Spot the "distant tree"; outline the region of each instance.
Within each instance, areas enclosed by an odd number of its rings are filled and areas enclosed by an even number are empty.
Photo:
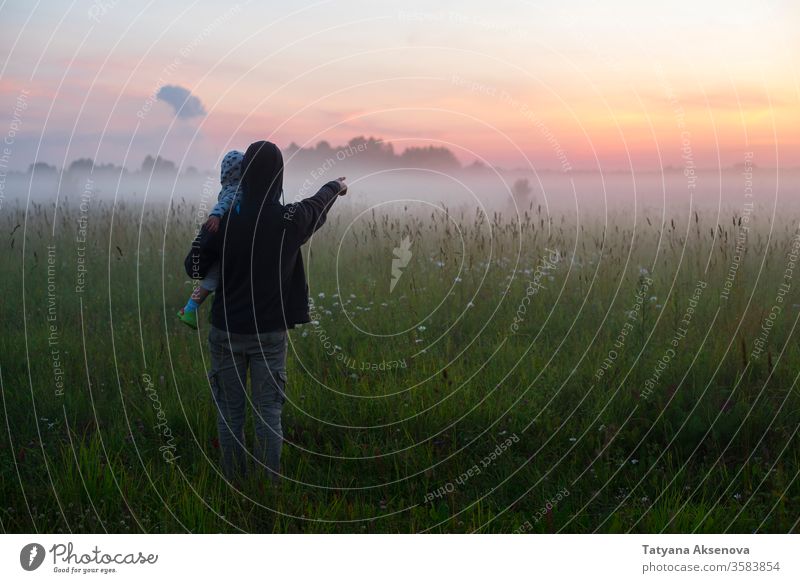
[[[94,163],[92,159],[88,158],[79,158],[71,163],[68,169],[68,173],[73,174],[84,174],[92,172],[94,167]]]
[[[174,162],[165,159],[158,155],[155,159],[150,155],[147,155],[142,164],[141,171],[144,173],[169,173],[173,174],[177,171]]]
[[[444,170],[451,170],[460,168],[460,164],[454,154],[448,149],[444,147],[432,146],[426,147],[411,147],[406,149],[400,157],[404,165],[415,167],[420,167]]]
[[[118,175],[126,173],[127,171],[123,166],[117,166],[112,163],[107,163],[105,164],[95,164],[94,169],[95,174]]]
[[[315,149],[318,154],[325,157],[329,157],[333,151],[333,149],[328,141],[323,140],[317,144]]]
[[[512,187],[512,194],[516,200],[520,200],[527,199],[531,195],[533,191],[527,178],[518,178],[514,183]]]
[[[358,161],[367,164],[379,166],[394,165],[396,162],[396,158],[392,144],[381,139],[371,137],[357,136],[348,141],[347,145],[338,149],[347,153],[349,157],[356,157]]]
[[[57,168],[44,162],[36,162],[28,166],[28,174],[53,174],[57,173]]]
[[[141,168],[141,172],[148,172],[152,171],[155,164],[155,159],[151,155],[147,155],[143,161]]]
[[[480,172],[484,171],[488,168],[486,164],[480,160],[476,159],[471,164],[467,166],[467,170],[471,171]]]

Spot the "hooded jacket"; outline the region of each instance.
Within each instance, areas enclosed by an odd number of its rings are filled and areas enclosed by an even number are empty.
[[[214,327],[233,333],[253,334],[287,329],[310,321],[307,282],[300,248],[325,222],[328,211],[340,192],[340,184],[336,181],[327,182],[313,197],[287,205],[281,205],[283,161],[279,148],[271,142],[261,141],[250,145],[243,158],[242,194],[238,207],[225,215],[216,234],[203,229],[197,236],[185,261],[186,274],[195,279],[204,277],[209,267],[220,262],[220,282],[216,291],[211,320]]]

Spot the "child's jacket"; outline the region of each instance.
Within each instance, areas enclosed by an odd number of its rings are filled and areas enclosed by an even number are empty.
[[[209,214],[211,216],[215,216],[221,218],[227,213],[236,200],[239,191],[242,173],[242,162],[244,155],[242,152],[233,150],[227,153],[222,160],[220,181],[221,187],[217,203]]]

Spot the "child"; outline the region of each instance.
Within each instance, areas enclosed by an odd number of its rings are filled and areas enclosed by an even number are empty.
[[[221,169],[221,187],[217,203],[209,214],[209,218],[202,227],[213,233],[218,230],[221,219],[237,201],[242,172],[243,153],[235,150],[227,153],[222,160]],[[208,271],[206,275],[192,293],[186,305],[177,314],[180,321],[192,328],[197,328],[197,310],[204,301],[217,287],[219,278],[219,265],[215,264]]]

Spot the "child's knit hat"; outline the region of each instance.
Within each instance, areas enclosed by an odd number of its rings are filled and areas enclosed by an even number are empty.
[[[242,173],[242,163],[244,155],[241,151],[231,150],[224,157],[221,164],[221,175],[220,180],[223,190],[227,187],[237,188],[241,179]]]
[[[226,201],[229,209],[231,204],[235,202],[237,213],[239,212],[241,195],[240,188],[244,153],[234,150],[228,152],[224,157],[221,164],[221,173],[220,177],[221,189],[218,197],[218,201]]]

